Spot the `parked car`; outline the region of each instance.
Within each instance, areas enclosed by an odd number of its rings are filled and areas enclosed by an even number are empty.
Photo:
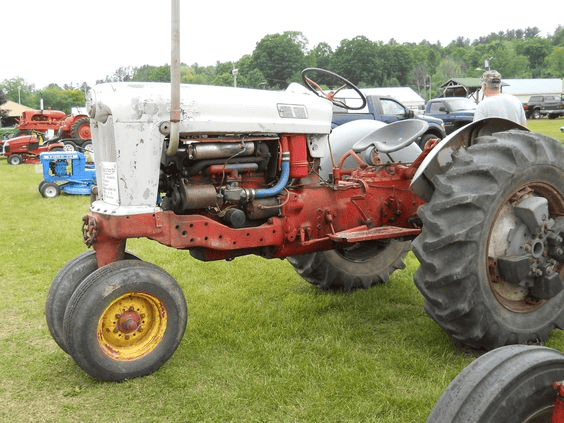
[[[442,120],[430,116],[420,115],[416,115],[413,110],[408,108],[396,99],[386,96],[368,95],[366,98],[366,106],[358,110],[349,110],[334,105],[333,112],[332,127],[334,128],[345,123],[356,120],[365,119],[378,121],[388,123],[409,119],[416,119],[424,121],[429,125],[424,134],[416,141],[422,150],[429,139],[443,139],[446,135],[445,128]],[[346,104],[354,104],[354,99],[335,97],[339,100]]]
[[[476,103],[468,98],[462,97],[447,97],[443,98],[430,99],[425,108],[425,115],[434,117],[443,120],[445,127],[446,133],[449,134],[461,127],[473,121],[476,107]]]
[[[560,116],[564,116],[564,98],[560,95],[534,95],[529,98],[528,102],[524,104],[524,107],[527,118],[532,119],[538,119],[544,116],[546,116],[551,119],[556,118]]]

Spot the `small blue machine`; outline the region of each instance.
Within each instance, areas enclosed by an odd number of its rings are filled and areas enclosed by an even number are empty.
[[[49,198],[55,197],[59,195],[62,190],[65,194],[83,195],[89,195],[92,187],[96,182],[96,175],[93,163],[87,163],[85,156],[82,152],[76,152],[58,151],[58,152],[40,153],[40,161],[43,168],[43,181],[39,184],[38,188],[40,192],[44,197]]]

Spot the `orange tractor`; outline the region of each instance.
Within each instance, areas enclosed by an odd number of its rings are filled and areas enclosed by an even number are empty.
[[[91,138],[90,119],[84,114],[68,115],[61,111],[51,110],[31,110],[24,111],[18,125],[19,134],[3,143],[3,155],[7,157],[9,164],[30,163],[39,163],[38,155],[42,152],[50,151],[54,148],[70,151],[80,150],[85,153],[89,161],[93,161],[93,150]],[[49,138],[48,131],[53,131],[55,136]]]
[[[24,111],[18,125],[20,135],[29,134],[33,131],[43,134],[52,129],[61,142],[69,145],[78,146],[84,148],[87,144],[91,143],[91,135],[90,122],[89,117],[83,114],[73,115],[66,115],[64,112],[55,110],[32,110],[28,111]]]

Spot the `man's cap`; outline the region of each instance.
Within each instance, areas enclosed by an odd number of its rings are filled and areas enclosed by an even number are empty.
[[[501,85],[501,77],[500,73],[494,70],[488,70],[482,75],[481,80],[482,84],[486,84],[489,87],[495,88],[499,88]]]

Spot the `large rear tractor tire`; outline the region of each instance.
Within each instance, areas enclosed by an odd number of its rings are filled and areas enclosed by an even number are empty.
[[[463,370],[444,391],[427,420],[428,423],[496,423],[500,422],[523,423],[550,423],[557,394],[551,383],[564,380],[564,353],[544,347],[517,345],[512,345],[496,349],[478,358]]]
[[[67,263],[59,272],[54,279],[49,290],[45,308],[47,325],[54,340],[64,351],[68,353],[63,334],[63,324],[64,316],[69,300],[76,289],[84,279],[98,268],[97,264],[95,251],[87,251]],[[140,260],[130,253],[126,252],[124,259],[129,260]]]
[[[182,291],[174,279],[163,270],[149,263],[133,260],[124,260],[109,264],[93,272],[82,281],[69,300],[64,317],[63,331],[66,347],[75,361],[84,371],[97,380],[118,381],[151,374],[169,359],[177,348],[183,336],[187,320],[187,306]]]
[[[422,234],[412,243],[413,250],[421,264],[415,275],[416,285],[425,298],[425,310],[447,333],[462,345],[476,349],[491,349],[508,344],[544,342],[553,329],[564,327],[564,264],[564,148],[556,140],[525,131],[510,131],[477,138],[473,145],[452,155],[452,163],[444,173],[435,175],[432,179],[435,190],[430,201],[418,209],[423,225]]]
[[[350,291],[358,289],[367,289],[374,285],[385,283],[389,280],[389,276],[394,270],[405,267],[402,259],[410,247],[410,241],[404,241],[396,239],[389,239],[358,244],[351,247],[326,251],[321,251],[287,258],[289,262],[293,265],[297,273],[307,281],[322,290],[345,291]]]
[[[73,124],[71,128],[71,134],[72,138],[75,138],[81,140],[90,140],[92,137],[91,133],[90,120],[89,118],[83,118],[76,120]]]

